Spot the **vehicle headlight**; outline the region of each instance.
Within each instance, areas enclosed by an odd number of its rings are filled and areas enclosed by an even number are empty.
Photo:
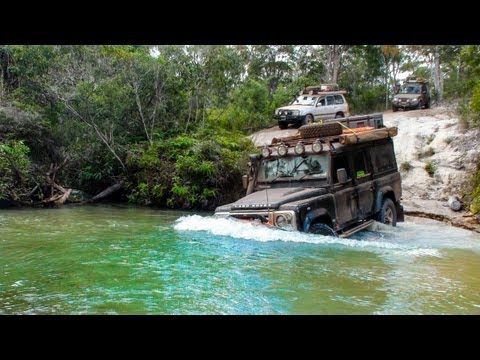
[[[293,116],[298,116],[300,113],[300,111],[298,110],[292,110],[291,112]]]
[[[411,102],[413,103],[418,102],[418,99],[412,99]]]
[[[275,226],[279,227],[280,228],[286,228],[294,226],[294,219],[293,212],[288,211],[283,212],[275,214]]]
[[[276,225],[279,227],[283,227],[287,225],[289,223],[284,215],[278,215],[276,218]]]

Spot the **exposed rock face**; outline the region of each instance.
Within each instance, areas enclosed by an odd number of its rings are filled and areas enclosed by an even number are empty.
[[[402,202],[407,214],[428,217],[449,222],[453,225],[463,227],[480,232],[480,226],[473,221],[473,216],[463,211],[453,211],[448,204],[449,197],[461,194],[468,178],[475,170],[476,160],[480,153],[480,130],[463,130],[460,125],[453,109],[438,107],[433,109],[391,113],[384,113],[384,122],[386,126],[395,126],[399,128],[398,134],[394,139],[397,161],[400,169],[411,168],[407,170],[401,170],[403,195]]]

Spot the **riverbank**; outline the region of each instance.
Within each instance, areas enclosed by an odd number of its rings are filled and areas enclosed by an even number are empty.
[[[384,113],[384,122],[386,126],[395,126],[399,129],[398,134],[394,139],[397,162],[402,174],[402,202],[407,215],[429,218],[446,222],[452,225],[480,233],[480,225],[477,220],[467,209],[463,208],[459,211],[454,211],[448,207],[448,196],[461,196],[471,174],[475,171],[476,161],[480,153],[480,129],[468,130],[463,128],[453,108],[443,107],[411,111],[388,112]]]

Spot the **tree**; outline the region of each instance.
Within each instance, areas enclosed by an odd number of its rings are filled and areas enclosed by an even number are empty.
[[[384,65],[384,73],[385,95],[385,108],[388,108],[389,96],[390,93],[389,88],[390,77],[393,79],[393,84],[396,84],[396,77],[399,71],[402,59],[401,52],[399,46],[393,45],[383,45],[381,48],[383,57]]]
[[[325,81],[329,83],[337,83],[338,79],[342,66],[342,61],[351,47],[348,45],[324,45],[323,48],[325,56],[326,69],[327,69]]]

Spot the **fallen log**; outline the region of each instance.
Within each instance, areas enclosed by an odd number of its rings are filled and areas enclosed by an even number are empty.
[[[52,196],[49,198],[42,201],[45,207],[46,206],[53,206],[51,205],[58,206],[63,205],[70,195],[72,191],[72,189],[66,189],[64,193],[57,194]]]
[[[448,199],[448,206],[454,211],[458,211],[461,209],[462,205],[462,204],[457,196],[450,196]]]
[[[98,201],[108,197],[114,193],[122,188],[124,184],[124,183],[123,179],[121,181],[109,187],[101,192],[90,199],[86,201],[86,203],[90,203]]]

